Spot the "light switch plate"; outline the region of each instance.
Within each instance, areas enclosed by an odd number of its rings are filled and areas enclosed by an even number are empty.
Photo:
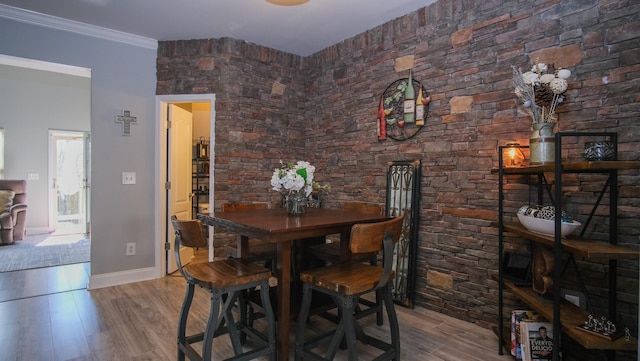
[[[128,185],[135,184],[136,184],[136,173],[134,172],[123,172],[122,175],[122,184]]]

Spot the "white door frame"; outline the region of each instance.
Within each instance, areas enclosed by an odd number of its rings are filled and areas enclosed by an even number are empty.
[[[167,179],[167,127],[166,123],[167,115],[167,104],[172,103],[196,103],[201,102],[210,103],[211,107],[210,116],[210,154],[211,164],[214,165],[215,150],[215,94],[184,94],[180,95],[156,95],[156,120],[155,124],[156,146],[156,157],[155,164],[156,174],[154,187],[156,196],[155,203],[155,237],[157,240],[155,247],[156,265],[155,267],[158,279],[166,274],[166,263],[164,259],[165,252],[164,245],[167,241],[167,233],[169,225],[166,218],[167,206],[167,192],[165,188],[165,183]],[[212,166],[209,188],[211,190],[209,196],[209,203],[213,205],[214,193],[214,169]],[[210,227],[209,248],[209,259],[213,261],[213,232]]]

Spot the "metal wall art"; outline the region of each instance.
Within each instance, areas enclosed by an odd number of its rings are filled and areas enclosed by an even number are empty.
[[[378,112],[378,140],[385,140],[389,138],[400,141],[409,139],[415,136],[424,126],[428,113],[428,105],[431,99],[428,93],[422,84],[418,81],[414,80],[410,71],[408,78],[399,79],[391,83],[385,90],[380,98]]]

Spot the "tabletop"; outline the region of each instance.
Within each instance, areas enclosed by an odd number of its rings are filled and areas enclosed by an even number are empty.
[[[274,242],[300,239],[344,232],[345,229],[350,229],[353,224],[387,220],[389,217],[381,215],[374,215],[339,209],[308,208],[303,216],[289,216],[283,208],[278,209],[248,210],[225,212],[217,212],[209,214],[198,214],[199,218],[206,224],[234,231],[248,237],[268,242]]]

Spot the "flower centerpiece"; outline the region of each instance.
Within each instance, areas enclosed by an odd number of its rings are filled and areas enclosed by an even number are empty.
[[[285,200],[285,205],[290,215],[300,215],[305,213],[308,198],[314,189],[328,189],[328,186],[323,186],[314,181],[314,177],[315,167],[308,162],[304,161],[299,161],[294,164],[290,162],[285,163],[280,160],[280,166],[274,170],[271,180],[272,189],[282,193]]]
[[[553,163],[555,159],[554,129],[557,119],[555,112],[558,105],[564,102],[564,94],[568,87],[567,79],[571,76],[571,70],[559,68],[553,72],[546,63],[536,63],[531,70],[524,73],[513,65],[514,94],[521,100],[524,107],[532,119],[533,132],[530,138],[530,165],[537,165]]]

